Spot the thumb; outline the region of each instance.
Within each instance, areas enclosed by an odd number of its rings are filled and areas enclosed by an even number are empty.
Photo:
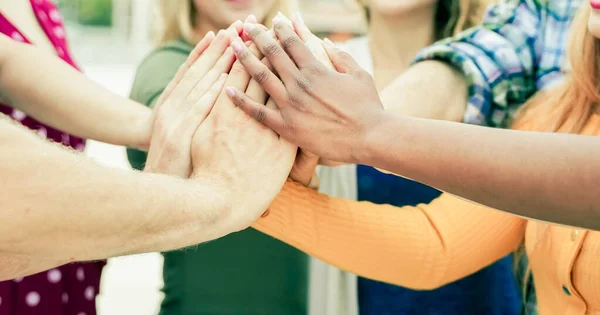
[[[349,54],[338,48],[332,43],[329,39],[325,38],[323,44],[324,48],[328,55],[331,62],[337,71],[341,73],[354,73],[362,69],[358,64]]]

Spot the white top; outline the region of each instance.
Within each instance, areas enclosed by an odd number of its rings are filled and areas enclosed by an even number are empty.
[[[330,315],[358,315],[357,280],[355,275],[344,271],[313,258],[311,262],[310,297],[310,315],[317,315],[325,314]],[[358,187],[357,182],[356,165],[343,165],[335,167],[318,166],[317,171],[320,182],[320,192],[336,197],[352,200],[357,200]],[[337,45],[348,53],[357,61],[360,66],[372,74],[373,68],[367,37],[359,37]]]

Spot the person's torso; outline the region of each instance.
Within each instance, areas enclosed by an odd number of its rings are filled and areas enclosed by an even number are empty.
[[[595,314],[600,313],[600,232],[595,232],[582,229],[552,225],[540,222],[530,221],[527,226],[526,237],[526,248],[533,274],[537,295],[540,314],[559,314],[563,315],[580,314]],[[600,115],[594,115],[581,134],[600,136]]]
[[[358,279],[358,301],[361,315],[412,314],[518,314],[520,309],[520,298],[512,271],[512,258],[508,256],[474,274],[438,289],[429,291],[417,291],[360,277]],[[321,185],[325,184],[325,188],[319,191],[344,198],[363,200],[381,204],[389,204],[397,206],[416,205],[420,203],[428,203],[440,195],[439,191],[425,185],[393,175],[383,173],[374,168],[363,165],[345,165],[341,167],[321,167],[320,174]],[[368,38],[360,37],[339,45],[340,48],[346,51],[369,73],[373,73],[373,62],[369,51]]]

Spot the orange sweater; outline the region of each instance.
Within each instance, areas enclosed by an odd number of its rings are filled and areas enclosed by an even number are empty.
[[[362,276],[415,289],[432,289],[464,277],[483,268],[514,250],[522,243],[526,234],[526,246],[534,276],[540,314],[589,314],[600,311],[600,232],[591,232],[530,221],[460,199],[447,193],[428,204],[422,204],[416,207],[397,207],[333,198],[323,195],[292,182],[288,182],[271,206],[269,215],[258,220],[253,227],[329,263]],[[600,120],[596,115],[587,126],[582,134],[599,135]]]

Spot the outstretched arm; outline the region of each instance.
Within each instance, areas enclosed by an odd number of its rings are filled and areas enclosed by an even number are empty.
[[[271,205],[270,215],[255,222],[253,227],[331,264],[362,276],[415,289],[433,289],[464,277],[481,269],[516,249],[523,239],[525,220],[445,194],[430,203],[416,206],[397,207],[328,197],[290,181]]]
[[[238,58],[278,104],[279,109],[270,109],[255,103],[238,90],[231,98],[249,114],[273,129],[279,134],[309,151],[329,160],[366,164],[391,171],[440,189],[492,207],[520,215],[552,222],[600,230],[598,204],[600,173],[600,160],[589,158],[600,154],[600,139],[591,137],[496,130],[441,121],[433,121],[396,115],[385,112],[371,77],[348,55],[326,42],[326,48],[337,71],[328,70],[309,51],[291,28],[284,23],[275,23],[275,31],[280,43],[265,35],[261,28],[246,25],[253,42],[261,49],[280,77],[276,76],[243,48],[237,51]]]
[[[32,46],[14,41],[0,33],[0,93],[12,105],[42,122],[78,136],[115,144],[147,149],[150,140],[151,124],[151,110],[137,103],[112,93],[99,85],[93,82],[61,60]]]

